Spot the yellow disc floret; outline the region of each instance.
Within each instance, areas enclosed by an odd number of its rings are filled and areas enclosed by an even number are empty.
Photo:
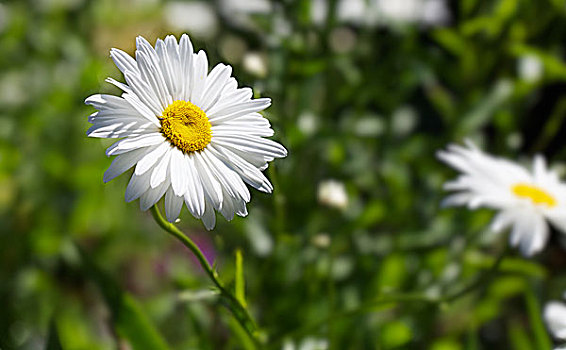
[[[529,184],[520,183],[512,186],[512,192],[517,196],[523,198],[527,198],[531,200],[535,204],[539,205],[543,204],[549,207],[553,207],[557,205],[556,199],[544,190],[537,187]]]
[[[203,150],[210,142],[212,137],[211,125],[204,111],[189,101],[176,100],[164,110],[161,119],[161,132],[172,144],[185,153],[190,153]]]

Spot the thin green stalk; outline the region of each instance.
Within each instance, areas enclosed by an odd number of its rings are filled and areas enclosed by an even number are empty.
[[[269,349],[276,349],[288,338],[299,338],[317,330],[321,327],[329,324],[337,320],[341,320],[374,311],[375,307],[385,306],[392,304],[413,302],[429,304],[437,304],[439,300],[424,295],[416,294],[394,294],[386,296],[383,296],[372,301],[363,304],[353,309],[335,312],[327,317],[303,327],[297,329],[274,339],[269,345]],[[389,306],[393,307],[397,305],[390,305]]]
[[[509,246],[507,246],[500,255],[499,255],[494,263],[487,272],[483,273],[474,281],[465,287],[461,290],[450,295],[445,296],[441,301],[444,302],[451,302],[473,291],[477,288],[481,286],[485,286],[496,274],[504,258],[509,250]]]
[[[246,332],[257,348],[262,347],[257,336],[257,325],[248,311],[237,299],[237,298],[224,287],[219,278],[218,274],[213,267],[209,264],[204,255],[196,244],[173,224],[168,222],[164,219],[156,205],[151,208],[152,216],[160,227],[183,243],[195,256],[206,273],[220,293],[220,297],[225,301],[223,304],[232,314]]]
[[[452,302],[484,285],[494,277],[509,249],[508,246],[498,257],[494,263],[486,273],[482,273],[479,277],[470,284],[459,291],[442,297],[431,297],[421,294],[395,294],[385,295],[371,301],[364,303],[356,308],[332,313],[327,317],[301,328],[296,329],[273,340],[269,345],[269,349],[274,349],[281,345],[286,338],[300,337],[308,334],[316,330],[325,325],[329,326],[333,321],[347,318],[371,312],[376,307],[390,304],[407,303],[421,303],[435,305],[439,305]]]

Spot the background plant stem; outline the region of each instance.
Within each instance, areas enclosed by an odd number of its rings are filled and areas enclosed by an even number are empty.
[[[219,275],[206,259],[204,255],[196,244],[173,224],[166,221],[161,214],[158,208],[154,205],[151,209],[152,216],[160,227],[183,243],[197,258],[201,266],[220,293],[220,297],[224,302],[222,303],[232,314],[246,332],[257,348],[261,345],[257,335],[257,325],[248,311],[237,299],[233,294],[224,287],[219,278]]]

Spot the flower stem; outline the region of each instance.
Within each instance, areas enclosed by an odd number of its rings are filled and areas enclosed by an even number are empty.
[[[183,243],[195,256],[198,260],[201,266],[220,293],[220,298],[225,302],[221,303],[231,312],[234,317],[246,332],[257,349],[261,345],[257,335],[257,325],[247,310],[237,299],[234,295],[223,286],[215,269],[209,264],[204,255],[196,244],[173,224],[168,222],[164,219],[156,205],[151,208],[152,216],[160,227]]]

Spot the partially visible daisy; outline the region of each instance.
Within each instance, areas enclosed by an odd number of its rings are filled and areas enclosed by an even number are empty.
[[[557,174],[547,168],[543,157],[538,155],[534,158],[532,171],[508,160],[485,154],[469,141],[466,141],[467,147],[456,145],[449,145],[447,151],[439,151],[437,155],[443,161],[463,173],[458,178],[445,184],[444,189],[457,192],[444,199],[444,205],[466,205],[471,209],[482,207],[492,208],[499,211],[492,221],[491,228],[494,232],[498,233],[511,226],[511,232],[510,241],[513,246],[519,246],[522,253],[526,256],[530,256],[542,250],[548,239],[549,231],[547,220],[562,232],[566,232],[566,185],[560,181]]]
[[[317,196],[320,203],[325,205],[331,207],[343,210],[347,208],[348,204],[348,198],[344,184],[342,182],[335,180],[331,179],[329,180],[325,180],[319,183],[317,191]]]
[[[562,340],[566,340],[566,306],[564,303],[556,301],[552,301],[547,303],[544,309],[544,320],[547,326],[554,338]]]
[[[128,202],[140,198],[140,209],[147,210],[165,196],[165,208],[167,220],[173,223],[178,217],[184,202],[193,216],[201,219],[208,230],[215,226],[215,209],[229,221],[236,215],[247,216],[246,204],[251,198],[245,183],[261,191],[269,193],[274,189],[262,172],[274,158],[286,157],[288,151],[280,144],[265,138],[274,135],[269,122],[259,112],[272,104],[269,98],[252,99],[251,88],[239,88],[230,66],[218,64],[210,71],[205,51],[194,52],[189,36],[183,35],[178,43],[175,37],[169,36],[156,42],[155,49],[142,37],[137,37],[135,59],[119,49],[112,49],[110,55],[124,75],[127,85],[108,77],[107,81],[124,91],[121,96],[97,94],[89,97],[85,102],[99,110],[88,117],[93,126],[86,132],[89,137],[122,138],[107,149],[106,154],[115,158],[104,176],[104,182],[108,182],[135,165],[125,196]]]

